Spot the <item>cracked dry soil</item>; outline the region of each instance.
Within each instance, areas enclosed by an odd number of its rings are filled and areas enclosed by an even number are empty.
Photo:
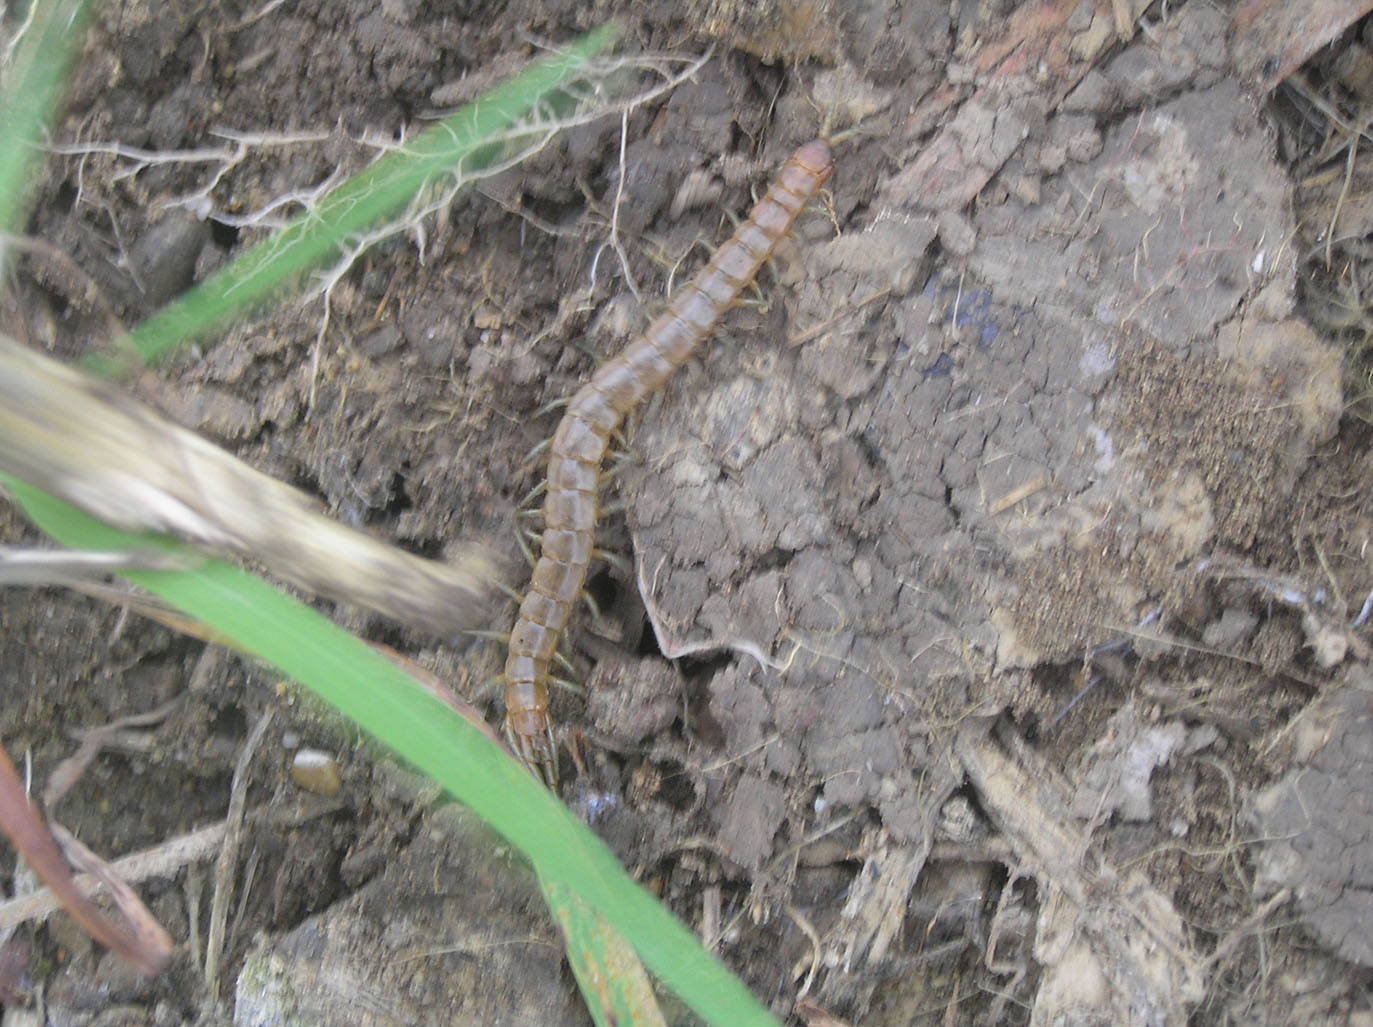
[[[631,423],[598,537],[616,560],[598,564],[566,646],[588,695],[556,692],[553,709],[582,766],[567,796],[630,867],[789,1022],[1270,1023],[1369,1022],[1370,994],[1367,628],[1348,627],[1369,591],[1368,426],[1348,414],[1342,351],[1305,318],[1301,256],[1333,197],[1296,186],[1276,116],[1231,71],[1225,10],[1192,0],[1102,57],[1060,101],[1030,91],[957,107],[949,137],[989,180],[969,207],[910,192],[903,174],[935,129],[911,113],[956,77],[1005,11],[865,6],[829,20],[797,2],[782,25],[722,3],[638,10],[624,46],[716,55],[664,101],[629,117],[621,174],[618,118],[595,121],[465,196],[424,236],[383,245],[339,284],[321,344],[319,305],[284,304],[137,386],[146,399],[267,471],[315,493],[333,514],[431,556],[459,536],[488,539],[516,559],[516,504],[539,478],[527,454],[557,423],[549,410],[640,329],[824,116],[862,131],[840,147],[832,187],[703,351]],[[0,593],[4,742],[42,777],[74,747],[67,734],[180,698],[161,725],[119,734],[66,802],[67,827],[106,855],[139,850],[222,818],[238,744],[267,706],[277,719],[253,766],[249,805],[301,811],[252,832],[223,973],[206,989],[198,964],[210,889],[205,865],[140,886],[181,947],[167,976],[139,982],[57,917],[6,942],[7,1005],[62,1024],[587,1022],[531,879],[485,831],[295,691],[253,667],[104,605],[54,590]],[[227,161],[130,161],[94,146],[50,160],[29,231],[51,247],[26,254],[4,294],[6,324],[24,340],[73,359],[220,265],[260,234],[244,216],[366,158],[364,135],[394,136],[519,65],[534,39],[562,39],[614,12],[516,3],[492,13],[419,2],[104,6],[56,138],[158,151],[232,149],[216,130],[320,136],[253,147],[207,190]],[[343,623],[418,658],[497,714],[499,645],[427,638],[342,606]],[[345,785],[337,802],[309,807],[285,770],[301,744],[338,755]],[[7,509],[4,540],[36,541]],[[1371,178],[1362,165],[1352,195],[1366,212]],[[607,248],[613,220],[627,260]]]

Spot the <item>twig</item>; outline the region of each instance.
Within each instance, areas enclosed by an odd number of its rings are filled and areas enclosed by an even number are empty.
[[[146,879],[170,877],[185,867],[210,859],[220,852],[229,829],[225,820],[169,840],[150,849],[123,857],[110,863],[110,869],[126,882],[135,883]],[[46,916],[62,908],[62,903],[52,889],[44,887],[0,903],[0,932]],[[296,809],[280,811],[263,807],[251,811],[244,819],[251,826],[271,824],[289,827],[340,809],[340,799],[315,801]],[[91,896],[100,891],[101,883],[88,873],[73,877],[74,886],[82,895]],[[191,920],[193,925],[199,921],[193,914]],[[199,931],[194,925],[193,934]]]
[[[98,942],[116,952],[143,973],[151,975],[160,972],[170,960],[172,950],[171,939],[163,933],[161,938],[141,936],[101,914],[86,894],[77,889],[70,872],[50,833],[25,796],[24,787],[7,753],[0,747],[0,822],[14,846],[82,928]]]
[[[823,961],[822,942],[817,930],[803,914],[790,903],[786,903],[785,910],[796,925],[812,944],[809,957],[802,957],[792,969],[791,975],[793,980],[801,975],[802,966],[806,966],[805,980],[797,995],[798,1000],[804,999],[809,993],[814,982],[816,974]]]
[[[59,823],[50,819],[49,826],[53,836],[61,846],[69,863],[95,878],[114,902],[140,945],[151,953],[164,954],[169,958],[174,945],[170,936],[127,883],[114,873],[109,864],[86,846]]]
[[[890,286],[881,288],[822,322],[787,340],[787,346],[796,347],[806,343],[828,331],[840,322],[870,304],[890,294]]]
[[[204,977],[207,987],[213,991],[217,981],[228,910],[233,888],[233,877],[243,832],[249,766],[253,756],[272,718],[270,706],[258,720],[245,742],[236,765],[231,784],[231,792],[225,824],[226,830],[222,846],[214,867],[214,887],[206,945]]]
[[[43,802],[50,815],[65,794],[79,779],[104,746],[128,728],[151,727],[161,723],[181,701],[181,696],[177,696],[149,712],[119,718],[104,725],[77,733],[80,743],[76,752],[60,762],[49,776],[43,794]]]
[[[1356,132],[1350,134],[1343,181],[1333,209],[1326,233],[1325,264],[1326,270],[1330,270],[1333,262],[1333,242],[1342,209],[1348,197],[1356,162],[1360,135]]]
[[[131,570],[188,570],[194,563],[176,555],[151,551],[103,552],[78,552],[58,550],[18,549],[0,545],[0,586],[71,586],[74,581],[92,577],[102,577],[116,571]]]
[[[1210,969],[1230,954],[1240,941],[1256,932],[1262,923],[1279,907],[1292,898],[1291,889],[1281,889],[1246,919],[1227,932],[1215,949],[1201,964],[1203,969]]]

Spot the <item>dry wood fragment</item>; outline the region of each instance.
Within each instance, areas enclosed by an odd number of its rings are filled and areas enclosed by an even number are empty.
[[[1232,20],[1233,60],[1241,76],[1262,93],[1269,92],[1373,8],[1373,0],[1249,0],[1235,11]]]
[[[1015,854],[1014,865],[1036,879],[1041,897],[1033,956],[1044,968],[1033,1023],[1056,1022],[1055,1018],[1181,1027],[1204,994],[1205,963],[1193,950],[1174,905],[1138,871],[1115,868],[1096,852],[1090,835],[1071,814],[1069,791],[1056,770],[1025,744],[1000,744],[998,738],[972,727],[961,732],[954,748],[985,811],[1003,833]],[[1103,988],[1082,989],[1087,979],[1100,980]]]

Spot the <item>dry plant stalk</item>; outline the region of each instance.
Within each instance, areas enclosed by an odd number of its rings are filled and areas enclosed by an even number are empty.
[[[246,557],[259,561],[271,573],[305,589],[358,604],[414,626],[445,636],[483,623],[485,601],[498,573],[493,559],[481,545],[465,544],[452,564],[424,560],[322,516],[308,496],[260,472],[158,414],[110,384],[54,361],[0,334],[0,470],[34,485],[107,523],[127,531],[170,533],[218,555]]]

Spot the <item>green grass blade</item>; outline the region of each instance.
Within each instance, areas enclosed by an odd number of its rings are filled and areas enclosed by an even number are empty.
[[[23,230],[34,169],[45,156],[42,144],[44,129],[49,125],[80,42],[89,6],[88,0],[31,0],[31,15],[7,67],[0,67],[4,77],[0,97],[0,232],[17,233]],[[0,267],[4,266],[4,247],[0,245]]]
[[[129,572],[127,578],[215,629],[312,690],[475,811],[530,859],[543,882],[556,898],[562,888],[588,906],[635,948],[645,965],[707,1022],[718,1025],[776,1027],[776,1021],[685,927],[628,877],[606,846],[501,749],[424,690],[403,671],[317,613],[259,579],[228,564],[212,561],[193,572]],[[25,484],[3,479],[33,521],[61,543],[74,548],[118,551],[147,546],[149,540],[118,532]]]
[[[299,214],[282,231],[265,240],[135,328],[128,341],[144,361],[152,361],[174,347],[203,334],[229,316],[257,304],[304,271],[340,253],[340,247],[388,215],[398,212],[429,184],[458,168],[468,176],[498,156],[500,140],[515,123],[577,74],[587,61],[612,41],[616,29],[609,24],[586,35],[563,51],[543,60],[384,157],[328,194],[315,209]]]
[[[563,933],[568,958],[589,1012],[598,1027],[663,1027],[665,1022],[647,975],[629,947],[600,917],[563,886],[541,879],[545,897]]]

